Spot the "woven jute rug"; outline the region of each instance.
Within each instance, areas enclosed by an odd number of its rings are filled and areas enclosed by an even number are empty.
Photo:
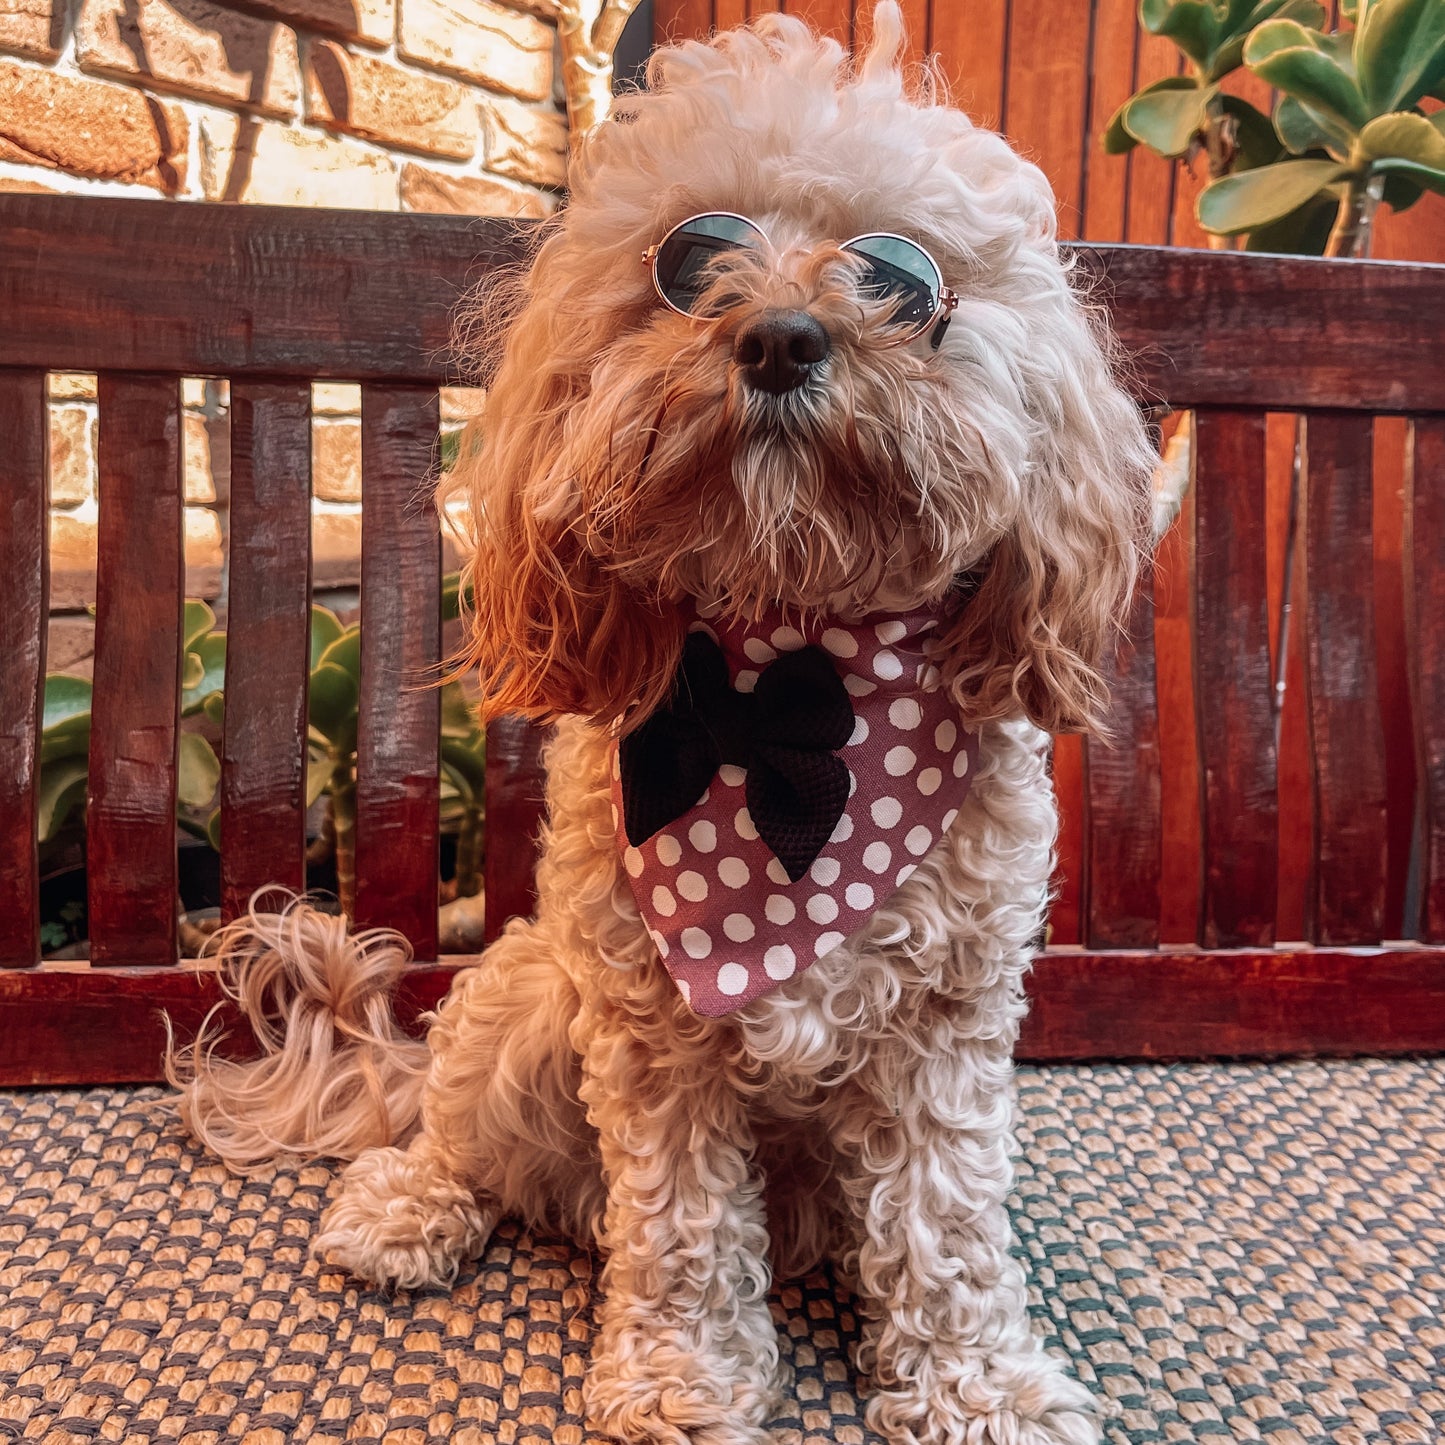
[[[1438,1444],[1445,1439],[1445,1060],[1023,1069],[1019,1078],[1020,1174],[1012,1205],[1038,1329],[1107,1405],[1110,1445],[1197,1440]],[[307,1247],[336,1182],[332,1169],[312,1165],[239,1180],[188,1142],[155,1089],[0,1094],[0,1440],[258,1444],[380,1439],[399,1445],[601,1441],[582,1419],[579,1394],[593,1328],[597,1261],[566,1243],[505,1226],[454,1290],[384,1296],[316,1263]],[[848,1352],[858,1333],[855,1307],[822,1275],[778,1286],[772,1304],[797,1385],[775,1432],[778,1442],[868,1442]]]

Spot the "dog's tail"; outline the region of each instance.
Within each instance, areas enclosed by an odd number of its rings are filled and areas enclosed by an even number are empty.
[[[428,1061],[427,1045],[404,1034],[392,1017],[391,996],[411,953],[404,937],[383,928],[349,934],[347,917],[326,913],[288,893],[279,912],[260,912],[263,893],[253,895],[249,912],[215,934],[211,950],[219,959],[223,991],[251,1025],[261,1057],[241,1062],[218,1054],[225,1003],[209,1012],[192,1044],[178,1046],[167,1020],[166,1078],[179,1091],[178,1108],[188,1130],[232,1168],[242,1172],[285,1157],[354,1158],[365,1149],[398,1141],[416,1124]],[[274,901],[280,890],[265,890],[265,899]]]

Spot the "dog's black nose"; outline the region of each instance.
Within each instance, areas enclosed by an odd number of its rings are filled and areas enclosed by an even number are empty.
[[[737,335],[733,359],[749,387],[780,395],[803,385],[815,366],[826,358],[831,348],[830,338],[821,324],[806,311],[773,309],[763,312]]]

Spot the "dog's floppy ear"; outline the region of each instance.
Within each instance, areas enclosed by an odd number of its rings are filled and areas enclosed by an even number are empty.
[[[683,636],[676,608],[644,596],[618,578],[585,545],[578,488],[567,468],[566,425],[570,411],[585,394],[600,339],[584,334],[589,324],[587,308],[558,307],[556,288],[567,284],[551,263],[559,236],[540,250],[530,275],[506,292],[492,291],[462,323],[462,347],[480,355],[501,355],[496,371],[480,375],[487,384],[486,404],[460,440],[458,463],[442,483],[442,500],[463,499],[466,505],[454,519],[467,554],[462,573],[466,638],[455,665],[477,667],[484,714],[514,713],[542,720],[577,713],[606,724],[640,703],[635,716],[644,717],[665,697],[672,684]]]
[[[1100,667],[1116,641],[1149,544],[1148,497],[1155,456],[1138,408],[1113,375],[1105,326],[1087,312],[1061,272],[1056,287],[1043,288],[1031,326],[1036,344],[1025,364],[1024,400],[1033,436],[1017,519],[977,570],[978,588],[940,642],[940,668],[965,717],[974,721],[1023,713],[1048,732],[1102,731],[1109,692]]]

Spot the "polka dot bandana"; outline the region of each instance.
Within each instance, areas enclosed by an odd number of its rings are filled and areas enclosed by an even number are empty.
[[[666,966],[692,1009],[705,1017],[729,1014],[780,985],[838,947],[898,890],[951,825],[967,793],[977,758],[977,740],[965,732],[923,651],[940,613],[920,612],[843,624],[822,617],[791,624],[775,613],[749,623],[700,618],[691,629],[707,633],[722,648],[733,690],[750,694],[762,669],[780,655],[818,646],[830,657],[853,704],[853,733],[839,753],[849,772],[849,800],[824,848],[796,883],[759,835],[746,802],[744,769],[723,763],[692,809],[636,847],[626,834],[618,744],[614,744],[612,796],[616,839],[637,905]]]

